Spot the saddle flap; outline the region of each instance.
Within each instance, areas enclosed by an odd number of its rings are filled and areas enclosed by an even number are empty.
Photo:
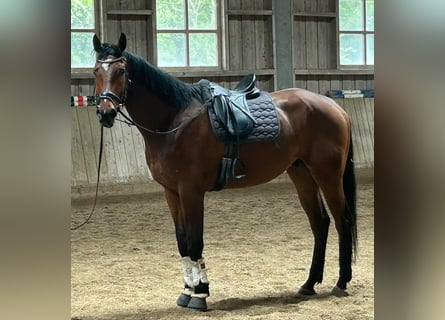
[[[246,137],[253,129],[255,121],[254,120],[249,113],[242,109],[239,104],[235,104],[232,99],[231,103],[233,108],[229,108],[230,112],[231,121],[229,122],[231,126],[233,126],[234,131],[232,134],[241,138]]]
[[[229,133],[240,138],[247,136],[253,129],[255,123],[249,112],[240,107],[240,103],[243,103],[243,96],[238,97],[235,103],[233,99],[231,99],[227,96],[221,96],[223,95],[215,97],[213,106],[216,117]]]
[[[212,107],[213,107],[215,114],[217,118],[222,124],[226,124],[230,120],[229,113],[227,106],[227,105],[228,104],[223,102],[224,96],[219,96],[214,99]]]
[[[209,107],[213,109],[216,117],[223,128],[238,140],[243,139],[249,135],[253,130],[256,122],[250,111],[248,101],[258,98],[260,95],[260,90],[255,86],[256,74],[249,74],[240,81],[233,91],[204,79],[200,80],[195,88],[201,92],[201,96],[203,100]]]

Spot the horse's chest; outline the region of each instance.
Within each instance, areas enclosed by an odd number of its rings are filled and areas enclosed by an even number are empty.
[[[152,176],[155,181],[164,186],[169,188],[174,189],[176,185],[182,170],[178,167],[174,165],[174,161],[172,164],[166,159],[156,159],[158,160],[152,159],[154,160],[147,160],[148,167]]]

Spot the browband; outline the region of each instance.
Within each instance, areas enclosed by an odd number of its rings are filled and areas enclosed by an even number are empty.
[[[121,56],[121,57],[110,60],[102,60],[98,59],[97,62],[102,63],[107,63],[111,64],[119,61],[127,61],[127,59],[123,56]]]

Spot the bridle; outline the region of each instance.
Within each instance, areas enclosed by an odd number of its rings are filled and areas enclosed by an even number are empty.
[[[116,112],[120,114],[125,120],[115,119],[118,121],[125,123],[130,126],[135,126],[142,130],[152,134],[156,134],[163,135],[172,133],[178,130],[185,125],[198,116],[201,113],[199,112],[192,117],[182,122],[177,126],[171,130],[163,131],[149,129],[139,124],[122,112],[122,107],[124,109],[127,95],[128,88],[132,81],[129,78],[128,73],[125,69],[125,86],[121,96],[119,96],[113,92],[108,90],[103,92],[96,96],[96,105],[97,109],[96,112],[99,113],[99,104],[101,100],[107,100],[111,102]],[[122,61],[126,62],[128,60],[124,56],[109,60],[97,60],[98,63],[105,63],[112,64],[117,62]],[[117,102],[118,104],[114,103]]]
[[[101,100],[107,100],[111,102],[115,108],[118,113],[121,108],[125,107],[125,103],[126,101],[128,88],[131,83],[131,79],[129,79],[128,73],[126,69],[124,74],[125,78],[125,86],[121,96],[119,96],[113,92],[108,90],[103,92],[96,96],[96,100],[97,112],[99,112],[99,104]],[[98,59],[97,62],[100,63],[106,63],[110,65],[114,63],[122,61],[125,62],[128,60],[123,56],[109,60],[102,60]]]

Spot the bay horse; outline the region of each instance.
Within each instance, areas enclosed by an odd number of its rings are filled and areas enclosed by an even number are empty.
[[[203,256],[203,231],[204,199],[206,192],[213,190],[224,151],[224,143],[217,139],[212,131],[208,113],[200,98],[193,94],[193,85],[186,84],[151,64],[138,55],[125,51],[127,41],[125,35],[121,34],[117,44],[102,43],[94,34],[93,43],[97,58],[94,70],[97,99],[97,112],[102,126],[111,128],[121,108],[125,105],[131,120],[135,122],[145,142],[146,161],[154,180],[164,188],[165,197],[174,223],[178,249],[182,260],[184,289],[177,300],[177,305],[188,309],[207,310],[206,299],[209,295],[209,282]],[[322,282],[329,225],[330,219],[322,198],[323,194],[335,223],[339,238],[339,278],[331,293],[337,296],[349,295],[346,290],[352,276],[351,264],[355,259],[357,243],[356,200],[356,188],[353,161],[353,150],[351,134],[351,122],[346,112],[330,98],[302,89],[291,88],[270,93],[276,109],[280,126],[279,135],[272,141],[247,143],[240,146],[239,154],[248,173],[243,179],[231,179],[223,188],[244,188],[268,182],[286,171],[295,186],[300,202],[308,217],[314,240],[313,256],[308,278],[298,291],[299,295],[315,295],[314,285]]]

